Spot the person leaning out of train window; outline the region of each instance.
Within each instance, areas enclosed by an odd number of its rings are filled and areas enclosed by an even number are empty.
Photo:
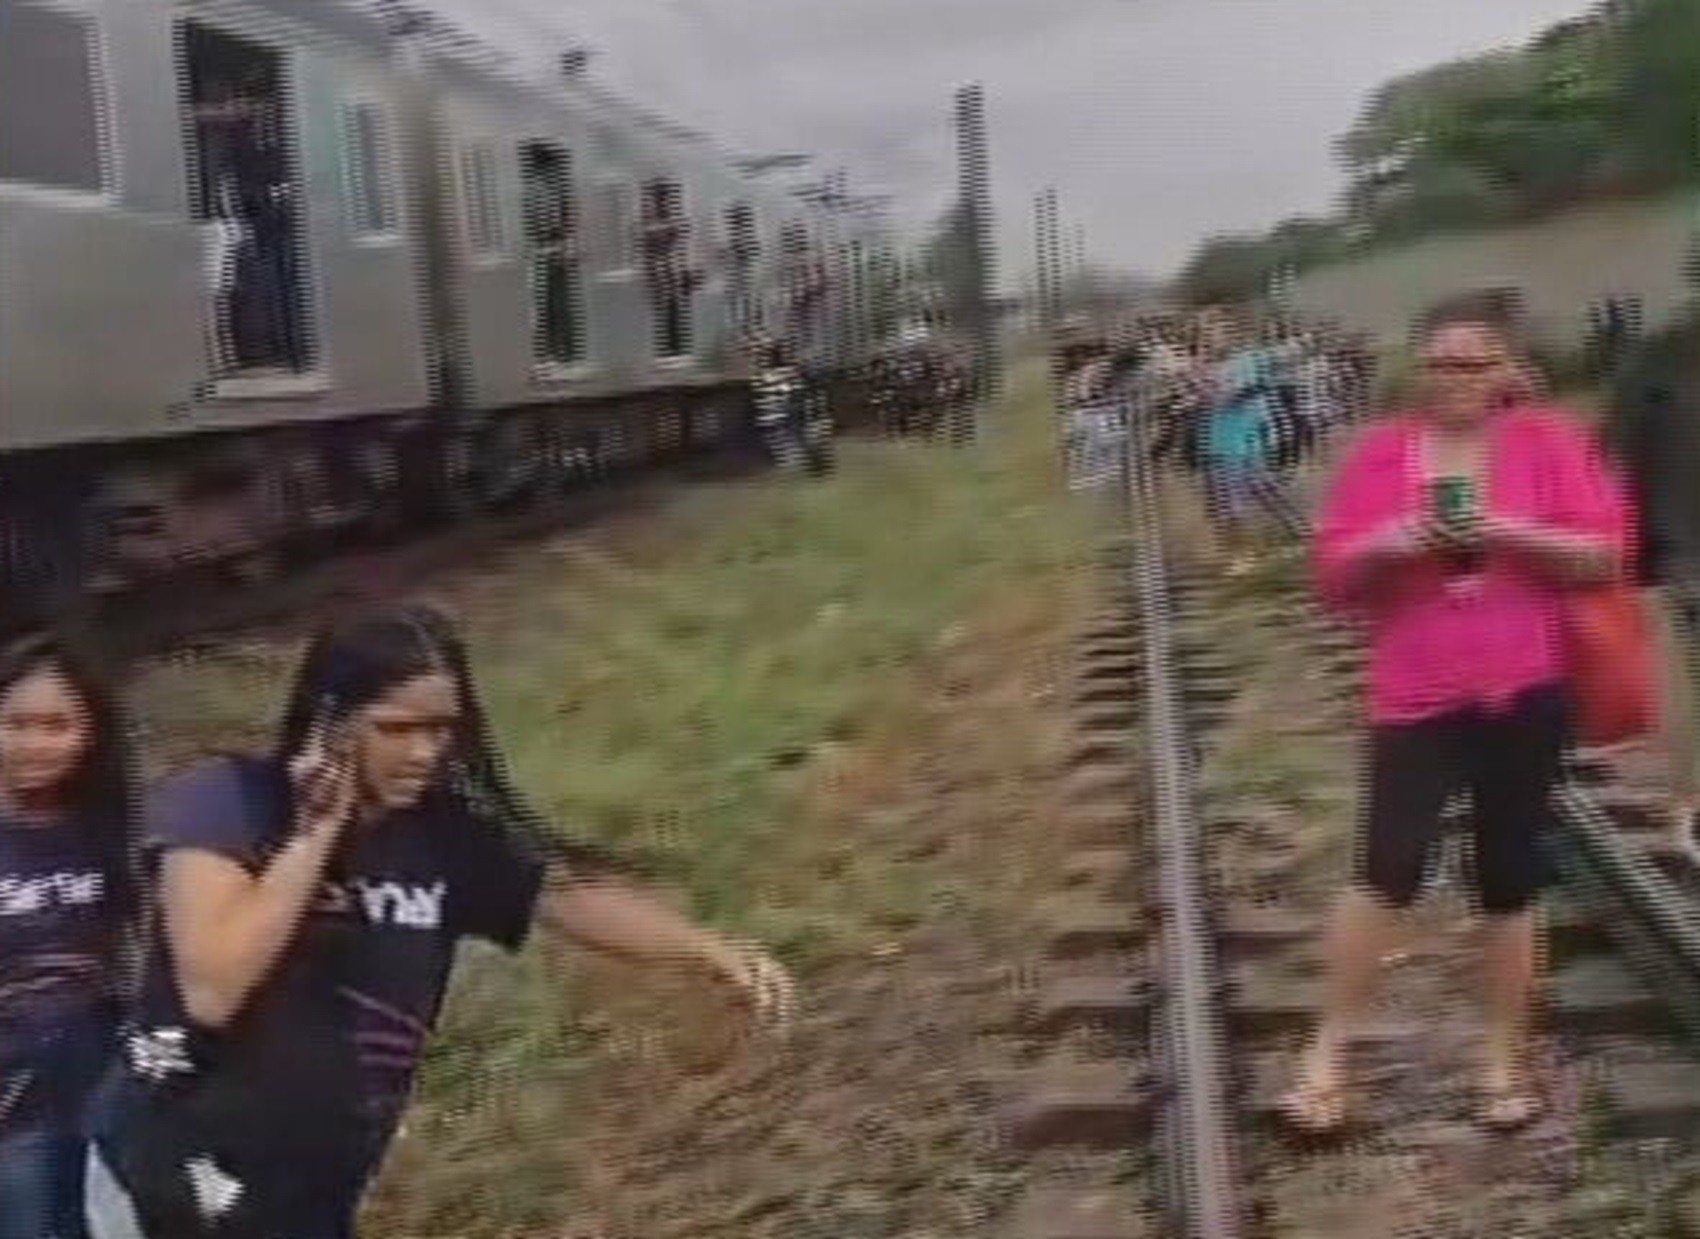
[[[0,1239],[80,1239],[86,1235],[83,1204],[92,1101],[97,1085],[112,1060],[139,892],[132,850],[124,731],[104,680],[77,654],[51,638],[33,638],[0,652]]]
[[[1325,503],[1316,549],[1321,588],[1328,601],[1365,625],[1370,646],[1368,770],[1357,882],[1337,910],[1328,933],[1326,1005],[1284,1109],[1293,1126],[1312,1135],[1336,1132],[1346,1120],[1344,1054],[1397,929],[1400,914],[1418,895],[1440,833],[1442,807],[1455,792],[1468,791],[1473,815],[1475,893],[1485,921],[1487,1023],[1477,1119],[1492,1129],[1515,1129],[1539,1113],[1539,1093],[1527,1067],[1527,1025],[1536,961],[1534,905],[1545,876],[1541,843],[1567,731],[1564,595],[1576,586],[1611,579],[1626,558],[1628,520],[1621,494],[1585,430],[1563,412],[1512,398],[1519,379],[1511,318],[1491,301],[1467,297],[1431,312],[1420,333],[1424,393],[1416,412],[1378,422],[1348,452]]]
[[[546,830],[510,787],[488,734],[461,643],[444,620],[425,609],[361,619],[317,639],[308,651],[271,756],[221,758],[167,783],[147,811],[148,841],[162,856],[162,931],[148,967],[101,1151],[149,1239],[349,1239],[360,1198],[399,1124],[450,976],[457,941],[469,936],[517,949],[533,921],[580,944],[640,962],[696,969],[726,984],[765,1020],[784,1021],[793,1002],[790,978],[765,952],[699,928],[600,869],[582,849],[552,847]]]

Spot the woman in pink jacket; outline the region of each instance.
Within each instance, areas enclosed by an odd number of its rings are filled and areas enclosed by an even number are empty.
[[[1314,1135],[1337,1131],[1347,1119],[1342,1058],[1404,910],[1422,887],[1447,799],[1468,790],[1474,818],[1474,873],[1485,929],[1487,1027],[1479,1119],[1497,1130],[1525,1125],[1540,1109],[1525,1063],[1527,1016],[1535,973],[1536,933],[1533,906],[1545,876],[1541,844],[1566,733],[1564,615],[1567,589],[1610,578],[1621,566],[1628,526],[1619,492],[1583,430],[1560,411],[1529,402],[1503,306],[1490,298],[1469,296],[1440,307],[1426,317],[1419,333],[1426,391],[1420,411],[1386,419],[1367,430],[1344,463],[1324,507],[1316,551],[1320,588],[1330,604],[1363,624],[1370,642],[1367,800],[1355,885],[1335,913],[1327,941],[1329,973],[1326,1007],[1284,1109],[1293,1125]]]

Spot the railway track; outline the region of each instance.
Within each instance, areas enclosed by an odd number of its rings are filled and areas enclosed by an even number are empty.
[[[1560,798],[1556,850],[1564,880],[1551,901],[1539,1068],[1549,1107],[1537,1124],[1513,1137],[1491,1135],[1471,1122],[1478,1012],[1458,875],[1446,871],[1405,952],[1388,959],[1385,1003],[1353,1047],[1354,1123],[1341,1141],[1305,1147],[1281,1134],[1275,1107],[1321,996],[1317,931],[1343,863],[1318,882],[1288,837],[1221,807],[1199,773],[1240,753],[1252,680],[1310,681],[1332,704],[1326,726],[1349,728],[1357,655],[1351,637],[1327,625],[1292,581],[1260,601],[1261,615],[1232,650],[1211,637],[1233,587],[1169,561],[1155,479],[1145,472],[1126,487],[1123,535],[1105,556],[1110,589],[1104,613],[1082,641],[1076,684],[1079,730],[1069,827],[1077,848],[1048,921],[1046,960],[1026,1006],[1036,1063],[1009,1089],[1005,1134],[1036,1162],[1063,1165],[1013,1215],[1009,1232],[1020,1239],[1473,1238],[1491,1236],[1700,1236],[1700,867],[1659,849],[1652,806],[1617,784],[1605,765],[1573,761]],[[1292,743],[1325,724],[1295,717],[1276,724],[1266,743]],[[1346,821],[1335,830],[1334,850],[1347,849]]]

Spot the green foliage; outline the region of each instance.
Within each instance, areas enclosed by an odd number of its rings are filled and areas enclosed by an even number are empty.
[[[1213,237],[1199,248],[1177,281],[1184,299],[1195,305],[1237,302],[1268,291],[1284,272],[1300,270],[1342,257],[1350,249],[1346,231],[1333,221],[1296,216],[1281,223],[1264,235]]]
[[[1693,0],[1607,0],[1585,16],[1553,26],[1521,48],[1449,61],[1391,81],[1373,93],[1351,128],[1335,144],[1349,180],[1334,218],[1313,222],[1310,245],[1293,245],[1290,222],[1260,235],[1206,240],[1178,281],[1182,292],[1195,302],[1242,299],[1257,292],[1282,268],[1300,270],[1336,259],[1353,250],[1450,230],[1486,227],[1529,219],[1607,195],[1663,192],[1696,179],[1700,144],[1700,5]]]

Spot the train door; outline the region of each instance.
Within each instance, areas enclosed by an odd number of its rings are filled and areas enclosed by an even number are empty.
[[[663,358],[687,357],[693,350],[691,301],[697,274],[690,269],[688,254],[688,225],[684,212],[682,190],[677,182],[658,178],[644,185],[642,212],[642,231],[646,278],[651,305],[656,356]]]
[[[585,325],[583,274],[579,241],[578,210],[570,151],[551,143],[536,141],[520,145],[528,265],[532,292],[534,360],[541,366],[571,366],[584,361]]]
[[[825,277],[817,258],[807,230],[803,225],[793,222],[783,226],[780,236],[781,261],[780,294],[784,310],[784,330],[801,356],[815,361],[820,342],[822,300],[825,290]]]
[[[307,312],[309,275],[305,249],[302,189],[292,123],[293,111],[281,54],[191,20],[181,26],[179,81],[184,98],[192,216],[213,228],[216,242],[209,278],[214,302],[213,366],[217,375],[299,374],[313,367],[315,346]]]
[[[759,237],[753,208],[747,203],[739,202],[730,206],[726,212],[729,319],[737,339],[746,339],[760,328],[756,289],[756,267],[759,257]]]

